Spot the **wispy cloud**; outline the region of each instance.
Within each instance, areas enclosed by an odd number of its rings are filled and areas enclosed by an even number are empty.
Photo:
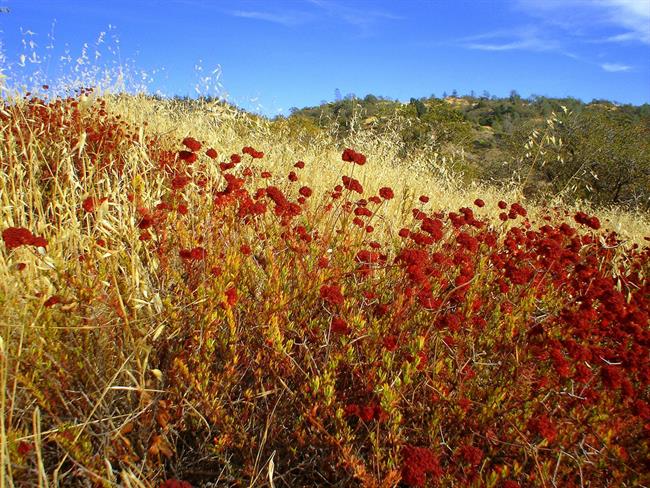
[[[604,71],[611,72],[624,72],[629,71],[633,68],[632,67],[627,65],[615,63],[605,63],[600,65],[600,66]]]
[[[306,0],[303,10],[292,10],[269,8],[272,3],[264,2],[264,8],[241,9],[226,11],[229,15],[237,17],[269,22],[289,27],[301,25],[317,21],[321,21],[325,18],[356,27],[361,35],[368,35],[372,33],[372,27],[380,21],[400,20],[403,18],[384,10],[374,9],[365,9],[342,2],[330,0]]]
[[[603,0],[603,2],[609,10],[609,21],[627,31],[626,32],[610,37],[606,41],[613,42],[619,42],[638,41],[646,44],[650,44],[650,1],[644,0]]]
[[[534,27],[524,27],[507,30],[502,30],[466,37],[458,40],[458,43],[464,48],[488,51],[501,51],[524,50],[540,52],[558,50],[562,47],[558,41],[547,36],[540,30]]]
[[[231,15],[237,17],[265,21],[286,26],[293,26],[298,25],[310,20],[313,17],[303,12],[292,11],[280,13],[251,10],[234,10],[227,12]]]
[[[597,38],[595,42],[639,42],[645,44],[650,44],[650,1],[644,0],[517,0],[516,6],[528,15],[539,18],[548,25],[560,26],[567,34],[577,36],[587,36],[596,28],[606,27],[623,31],[603,38]]]

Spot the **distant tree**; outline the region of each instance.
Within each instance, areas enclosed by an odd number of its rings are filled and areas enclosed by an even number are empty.
[[[470,96],[472,99],[475,98],[475,91],[472,89],[470,92]]]
[[[458,93],[456,89],[453,89],[452,92],[451,96],[455,98],[459,97],[458,96]]]
[[[447,92],[445,91],[443,91],[442,98],[445,99],[448,97]]]
[[[427,108],[426,107],[422,101],[414,98],[410,98],[410,104],[414,106],[416,111],[416,114],[418,118],[422,118],[427,112]]]
[[[490,99],[490,92],[487,90],[483,90],[481,97],[482,99],[486,100]]]
[[[336,103],[342,100],[342,97],[341,92],[339,88],[336,88],[334,94]]]
[[[517,91],[513,89],[513,90],[510,91],[509,100],[510,102],[514,103],[520,101],[521,98]]]
[[[375,103],[379,100],[378,99],[375,95],[369,94],[364,97],[364,102],[367,103]]]
[[[543,129],[537,128],[536,136],[527,135],[521,138],[518,143],[524,156],[520,159],[523,164],[524,172],[532,176],[527,179],[528,191],[539,192],[538,183],[545,182],[544,190],[569,197],[586,199],[598,204],[615,204],[632,205],[650,208],[650,125],[636,121],[627,114],[610,106],[596,105],[577,112],[560,111],[554,123]],[[527,139],[529,146],[525,149],[522,143]],[[531,151],[530,140],[535,149]]]

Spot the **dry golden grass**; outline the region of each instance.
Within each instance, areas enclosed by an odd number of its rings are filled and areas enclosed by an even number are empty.
[[[37,386],[51,380],[38,375],[52,374],[51,383],[62,382],[69,361],[76,361],[75,368],[85,370],[84,384],[59,388],[60,395],[85,396],[93,407],[85,410],[71,406],[66,424],[77,451],[70,447],[79,473],[106,485],[147,486],[144,475],[126,470],[118,481],[109,466],[84,457],[83,445],[90,442],[89,425],[102,424],[101,432],[119,433],[151,408],[148,402],[161,386],[160,371],[149,366],[150,354],[157,340],[174,341],[174,322],[183,312],[174,308],[172,295],[160,296],[168,283],[162,283],[156,259],[138,239],[137,218],[127,194],[138,194],[142,205],[153,209],[167,190],[156,163],[150,160],[145,141],[154,135],[171,142],[170,150],[178,150],[177,142],[190,135],[226,156],[250,145],[266,154],[253,165],[273,173],[272,183],[286,188],[286,175],[300,159],[308,164],[301,176],[301,182],[322,196],[340,181],[343,169],[340,160],[342,147],[353,147],[367,156],[368,164],[354,167],[354,175],[372,195],[382,186],[392,186],[397,198],[383,204],[381,216],[388,224],[378,229],[377,240],[388,242],[396,236],[382,233],[407,220],[420,195],[431,197],[426,209],[452,211],[471,204],[478,197],[486,201],[486,208],[476,210],[477,216],[494,219],[497,201],[522,201],[534,223],[549,210],[522,200],[521,192],[514,183],[506,190],[480,184],[464,186],[435,154],[419,154],[406,163],[398,163],[399,139],[389,132],[381,136],[360,129],[342,144],[326,133],[305,135],[287,124],[244,114],[215,104],[191,109],[178,103],[131,96],[105,96],[106,110],[134,128],[138,138],[115,152],[125,164],[121,173],[95,171],[87,156],[83,137],[76,141],[60,140],[55,146],[34,121],[26,120],[33,133],[11,132],[22,119],[34,116],[22,110],[26,103],[16,100],[11,117],[2,122],[0,150],[0,228],[27,227],[36,235],[47,235],[50,243],[44,255],[26,248],[0,253],[0,395],[1,411],[0,488],[15,486],[9,451],[24,441],[33,444],[38,457],[36,463],[38,486],[56,486],[68,453],[50,478],[44,473],[41,444],[42,435],[57,436],[56,428],[41,433],[41,419],[50,413],[29,407],[41,393]],[[650,220],[647,215],[614,209],[600,210],[577,205],[567,211],[585,210],[600,217],[603,224],[620,234],[629,243],[643,244],[650,231]],[[69,290],[92,293],[100,289],[106,298],[83,307],[72,323],[48,313],[42,301],[49,296],[66,295]],[[90,218],[78,211],[87,197],[109,197]],[[56,159],[59,174],[44,184],[39,175],[45,163]],[[79,256],[86,256],[101,269],[92,277]],[[218,168],[207,166],[204,174],[215,183],[222,180]],[[77,295],[62,305],[74,313],[83,296]],[[99,101],[92,96],[81,103],[81,114]],[[79,354],[68,358],[65,340],[74,343]],[[85,164],[86,179],[80,180],[74,164]],[[4,432],[6,425],[30,426],[22,431]],[[101,333],[119,325],[121,332],[114,335]],[[26,263],[25,271],[16,274],[16,263]],[[107,241],[107,246],[96,246],[97,239]],[[261,473],[266,464],[254,467]],[[193,228],[182,230],[191,236]]]

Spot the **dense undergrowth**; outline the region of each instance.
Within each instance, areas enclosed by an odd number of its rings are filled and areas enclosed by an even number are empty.
[[[592,215],[556,208],[525,209],[521,202],[471,198],[458,210],[426,194],[409,199],[390,182],[367,177],[375,161],[355,149],[338,151],[338,160],[294,159],[291,167],[272,166],[274,147],[247,146],[233,154],[196,139],[193,133],[177,138],[130,124],[104,100],[84,91],[79,97],[48,102],[35,97],[4,105],[0,113],[0,197],[2,202],[0,268],[2,486],[183,486],[214,482],[218,486],[625,486],[650,484],[650,358],[648,248],[626,241]],[[338,173],[335,185],[308,185],[329,170]]]

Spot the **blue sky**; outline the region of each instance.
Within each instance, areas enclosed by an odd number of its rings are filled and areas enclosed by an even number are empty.
[[[650,102],[650,0],[377,0],[212,0],[114,0],[110,1],[48,0],[0,0],[0,35],[4,57],[1,61],[6,74],[25,72],[36,67],[52,79],[60,75],[63,65],[74,66],[86,42],[87,63],[129,66],[131,71],[142,70],[150,75],[150,92],[194,95],[198,84],[201,93],[224,96],[238,105],[270,115],[288,113],[289,107],[312,105],[333,100],[335,89],[360,96],[370,93],[403,100],[457,90],[461,94],[486,91],[504,97],[514,88],[522,95],[574,96],[589,102],[594,97],[635,104]]]

